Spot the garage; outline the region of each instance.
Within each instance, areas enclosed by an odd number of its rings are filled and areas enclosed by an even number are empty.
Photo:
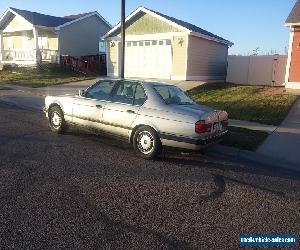
[[[125,77],[150,79],[148,78],[179,80],[225,80],[227,72],[227,64],[228,48],[234,44],[194,25],[143,7],[140,7],[125,18]],[[108,76],[113,77],[120,77],[121,48],[120,25],[119,23],[101,38],[106,41],[107,53],[107,68]]]
[[[172,58],[172,48],[170,39],[163,40],[126,41],[125,58],[125,77],[150,78],[156,78],[169,79],[171,78]],[[157,60],[158,57],[161,60]]]

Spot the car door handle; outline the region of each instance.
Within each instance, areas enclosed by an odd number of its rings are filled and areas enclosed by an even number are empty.
[[[127,110],[127,113],[134,114],[136,113],[132,110]]]
[[[96,109],[97,108],[101,109],[102,107],[102,105],[96,105]]]

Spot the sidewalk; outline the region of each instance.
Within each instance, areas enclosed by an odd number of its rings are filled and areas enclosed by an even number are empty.
[[[230,126],[242,127],[255,130],[267,131],[270,135],[260,147],[254,152],[218,145],[216,145],[208,150],[208,153],[215,156],[219,155],[237,159],[244,160],[260,164],[264,164],[273,167],[283,168],[300,171],[300,98],[298,98],[285,119],[279,127],[265,125],[251,122],[235,120],[230,121]]]
[[[273,133],[277,128],[276,126],[271,125],[267,125],[254,122],[245,121],[241,120],[237,120],[229,119],[229,125],[235,127],[240,127],[249,129],[253,130],[257,130],[264,131],[269,133]]]
[[[300,98],[298,98],[285,119],[282,123],[267,139],[258,149],[257,152],[263,155],[275,158],[282,161],[298,164],[298,170],[300,170]]]

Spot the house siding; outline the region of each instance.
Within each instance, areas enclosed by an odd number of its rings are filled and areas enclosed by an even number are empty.
[[[294,31],[294,37],[292,45],[292,50],[290,66],[289,78],[289,82],[300,82],[300,40],[300,27],[296,27]]]
[[[134,17],[126,23],[125,28],[126,35],[134,35],[153,34],[171,32],[179,32],[180,30],[171,25],[168,24],[148,14],[144,13],[140,13]],[[120,28],[119,28],[108,37],[113,37],[119,35],[120,33]]]
[[[144,74],[147,79],[150,74],[151,78],[160,78],[176,80],[226,80],[227,67],[228,45],[219,43],[214,41],[196,37],[183,29],[179,29],[177,25],[172,25],[168,22],[163,21],[157,17],[141,11],[140,13],[132,17],[127,21],[125,30],[126,34],[126,41],[141,41],[150,42],[157,40],[166,40],[168,44],[160,44],[166,45],[165,50],[172,49],[168,55],[169,61],[165,60],[167,66],[160,67],[157,62],[156,67],[151,67],[152,71],[148,70],[149,67],[140,68],[130,65],[125,65],[125,67],[133,67],[138,70],[126,70],[133,75],[138,74],[139,76]],[[107,60],[108,76],[117,76],[119,60],[119,56],[116,56],[116,48],[112,49],[109,41],[113,41],[117,43],[120,39],[120,27],[105,38],[108,40]],[[143,50],[137,46],[144,46],[143,42],[140,45],[132,45],[128,43],[133,56],[136,58],[141,54],[140,60],[145,60],[139,65],[153,62],[153,55],[148,48]],[[166,59],[166,54],[158,53],[156,61],[160,62]],[[163,75],[161,69],[171,69]],[[137,53],[132,52],[136,46]],[[125,51],[125,60],[126,58],[126,49]],[[169,41],[171,41],[171,47]]]
[[[119,74],[119,57],[120,43],[116,41],[111,41],[113,42],[107,42],[107,56],[108,54],[107,63],[107,72],[108,76],[118,76]],[[114,44],[113,46],[111,45]]]
[[[4,32],[11,32],[27,30],[31,30],[33,29],[33,25],[26,20],[18,16],[15,16],[9,23],[5,28],[3,31]]]
[[[187,34],[182,36],[175,36],[173,37],[172,48],[173,52],[172,73],[171,78],[183,80],[187,79],[186,78],[186,72],[187,54],[188,38]]]
[[[70,55],[76,57],[80,57],[86,55],[93,55],[99,53],[99,44],[100,38],[111,28],[96,16],[92,16],[64,27],[59,31],[60,54],[65,55]]]
[[[227,65],[228,49],[227,45],[223,44],[197,37],[193,36],[189,36],[189,42],[187,64],[187,80],[226,80]]]

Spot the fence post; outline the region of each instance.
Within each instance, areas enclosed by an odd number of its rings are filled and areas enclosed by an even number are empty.
[[[271,78],[272,82],[272,86],[274,86],[276,82],[276,77],[278,62],[278,58],[276,57],[274,57],[273,61],[272,70],[272,74]]]

